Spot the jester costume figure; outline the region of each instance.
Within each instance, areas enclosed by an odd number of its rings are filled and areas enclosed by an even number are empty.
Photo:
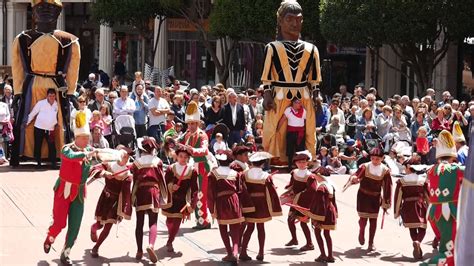
[[[429,189],[430,203],[431,205],[428,212],[428,219],[439,242],[438,249],[439,253],[429,260],[428,264],[439,265],[454,265],[454,253],[457,224],[457,211],[458,199],[461,187],[461,182],[464,177],[464,167],[454,162],[457,156],[455,144],[453,137],[450,132],[443,130],[438,137],[438,144],[436,148],[436,155],[438,163],[428,170]]]
[[[208,174],[215,164],[213,158],[208,149],[208,138],[205,132],[199,129],[200,117],[198,107],[196,103],[192,101],[187,108],[185,116],[185,121],[188,125],[188,129],[184,135],[179,139],[179,143],[185,146],[194,161],[194,168],[198,173],[198,189],[195,213],[197,224],[193,229],[207,229],[211,227],[208,218],[207,195],[208,179]]]
[[[264,123],[263,142],[264,149],[275,156],[272,163],[284,165],[288,160],[286,152],[286,135],[292,128],[288,128],[286,123],[282,124],[281,130],[277,130],[278,122],[284,114],[286,108],[290,106],[292,99],[297,98],[301,100],[303,107],[307,113],[305,126],[300,133],[304,133],[305,146],[314,159],[316,157],[315,150],[316,144],[315,127],[315,112],[312,100],[319,96],[317,87],[321,80],[319,53],[315,45],[299,40],[302,22],[302,9],[296,1],[283,1],[277,13],[278,23],[278,33],[277,40],[266,45],[265,50],[265,61],[261,79],[264,87],[264,107],[266,111]]]
[[[44,251],[48,253],[57,236],[67,224],[68,227],[64,249],[61,254],[61,262],[68,265],[72,263],[69,258],[70,251],[78,235],[84,210],[84,201],[86,194],[86,184],[91,166],[89,159],[94,152],[92,147],[88,145],[90,134],[89,128],[85,120],[85,115],[76,117],[75,142],[64,146],[61,151],[61,166],[59,172],[59,176],[54,187],[53,222],[49,229],[44,245]]]
[[[34,139],[34,127],[33,123],[26,126],[28,115],[37,102],[46,98],[47,90],[51,88],[60,89],[61,93],[57,93],[57,101],[60,106],[58,113],[58,126],[55,130],[54,136],[58,155],[64,143],[70,143],[72,136],[69,125],[69,116],[70,105],[69,101],[75,91],[79,73],[80,55],[80,48],[77,36],[63,31],[55,30],[57,19],[62,9],[62,4],[60,0],[32,0],[33,16],[36,23],[36,29],[23,31],[14,40],[12,52],[12,73],[14,78],[15,98],[14,104],[15,108],[15,119],[14,130],[15,140],[12,148],[11,165],[18,166],[21,155],[33,159]],[[41,158],[47,158],[47,143],[43,142]]]

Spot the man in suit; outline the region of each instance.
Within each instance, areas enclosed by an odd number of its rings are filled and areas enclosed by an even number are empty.
[[[230,91],[228,95],[228,103],[224,107],[224,114],[223,123],[230,129],[228,140],[228,146],[232,148],[235,143],[239,143],[245,132],[246,125],[245,124],[245,118],[244,109],[242,105],[237,102],[237,95],[234,91]]]

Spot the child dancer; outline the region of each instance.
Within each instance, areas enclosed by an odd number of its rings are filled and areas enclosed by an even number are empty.
[[[413,158],[408,160],[404,164],[406,167],[406,175],[397,181],[397,184],[394,197],[394,218],[397,218],[401,216],[404,226],[409,229],[413,244],[413,257],[417,260],[422,260],[423,254],[420,245],[426,233],[427,221],[426,217],[429,201],[428,184],[426,178],[418,174],[412,165],[419,164]]]
[[[316,192],[311,209],[313,225],[314,225],[315,234],[321,254],[315,261],[318,262],[334,263],[335,261],[333,254],[332,240],[329,232],[336,229],[336,222],[338,214],[337,211],[337,207],[335,197],[335,190],[333,186],[322,174],[328,174],[323,171],[319,172],[317,169],[315,177],[317,185]],[[328,251],[327,256],[324,249],[324,242],[321,235],[322,230],[324,234]]]
[[[238,194],[242,189],[240,174],[229,167],[233,159],[229,151],[225,151],[216,156],[220,166],[212,170],[209,176],[208,195],[207,201],[212,217],[217,219],[221,238],[228,254],[221,260],[231,262],[237,262],[237,258],[241,231],[241,223],[245,220],[243,216]],[[229,234],[232,241],[232,246],[229,240]]]
[[[189,162],[190,155],[183,145],[179,145],[176,149],[177,162],[170,165],[166,171],[165,178],[168,188],[168,196],[169,202],[162,210],[162,214],[167,217],[166,222],[168,230],[168,241],[166,245],[168,252],[174,252],[173,242],[179,230],[181,222],[186,219],[189,219],[190,213],[193,213],[197,200],[197,193],[198,189],[197,184],[197,172]]]
[[[301,195],[315,182],[311,172],[308,169],[308,162],[311,161],[311,155],[308,150],[301,152],[297,152],[293,160],[297,167],[298,168],[291,172],[291,178],[289,184],[285,187],[294,198],[295,203],[301,206],[310,205],[311,203],[311,198],[305,197],[301,198],[302,202],[300,200]],[[289,246],[298,245],[295,223],[298,219],[306,239],[306,245],[300,248],[301,251],[315,250],[312,242],[310,230],[307,224],[309,219],[303,214],[293,207],[291,207],[288,216],[288,225],[292,238],[285,246]]]
[[[368,220],[370,220],[369,237],[369,242],[368,251],[375,251],[374,240],[377,227],[377,220],[380,208],[381,206],[384,213],[390,208],[391,202],[391,196],[392,182],[389,168],[382,164],[383,158],[384,156],[380,148],[375,148],[370,151],[370,162],[361,165],[355,175],[351,176],[350,180],[352,184],[360,183],[359,191],[357,195],[357,210],[360,218],[359,223],[359,243],[364,246],[365,240],[365,229]]]
[[[247,223],[247,227],[244,233],[242,241],[241,253],[239,259],[244,261],[252,259],[247,254],[247,247],[256,224],[257,224],[259,247],[259,251],[256,259],[260,261],[264,261],[264,254],[265,232],[264,223],[271,220],[273,217],[282,215],[282,211],[277,193],[272,181],[271,175],[266,172],[264,172],[262,168],[267,160],[272,159],[272,155],[266,152],[256,152],[248,159],[252,164],[251,168],[243,174],[247,190],[250,195],[252,202],[255,207],[255,211],[250,213],[245,213],[245,220]]]
[[[133,178],[134,181],[132,195],[132,202],[136,209],[137,220],[135,233],[137,245],[136,259],[141,261],[143,254],[142,246],[143,238],[143,230],[145,214],[148,214],[149,226],[149,245],[147,248],[147,252],[151,261],[155,264],[158,259],[154,250],[154,245],[157,234],[157,222],[159,209],[166,205],[168,190],[164,179],[162,161],[155,155],[158,145],[153,137],[144,137],[141,143],[137,146],[142,152],[141,156],[135,160],[132,168]]]
[[[248,147],[244,146],[237,146],[232,150],[232,154],[235,160],[230,164],[230,168],[233,170],[238,171],[236,172],[241,173],[247,170],[248,170],[249,166],[248,167],[249,152],[252,150]]]
[[[91,251],[91,256],[96,259],[99,255],[98,250],[107,237],[114,223],[118,223],[123,219],[130,220],[132,211],[130,199],[131,192],[130,189],[132,177],[127,164],[129,160],[129,154],[131,151],[127,148],[121,145],[117,147],[121,153],[121,161],[100,164],[95,166],[91,172],[91,176],[98,177],[106,177],[105,186],[99,198],[95,213],[95,218],[97,222],[92,225],[91,230],[91,240],[96,243]],[[97,230],[102,229],[99,237],[97,237]]]

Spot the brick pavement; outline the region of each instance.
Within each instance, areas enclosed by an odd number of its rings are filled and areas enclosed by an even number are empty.
[[[52,188],[58,172],[29,166],[25,166],[13,171],[4,165],[0,170],[0,265],[57,265],[66,232],[61,232],[49,255],[42,252],[42,243],[51,220],[51,213],[53,194]],[[336,261],[336,265],[356,265],[361,264],[384,265],[418,265],[412,258],[412,248],[408,230],[400,226],[398,220],[393,219],[393,211],[386,217],[384,229],[380,230],[380,218],[375,242],[378,250],[368,254],[357,242],[358,227],[355,206],[357,187],[352,187],[342,194],[341,189],[348,176],[332,176],[331,180],[336,186],[336,197],[339,209],[338,230],[332,232]],[[103,181],[96,181],[88,187],[88,196],[81,231],[76,244],[71,253],[71,258],[77,265],[137,265],[134,258],[136,247],[134,235],[135,217],[130,221],[124,221],[118,226],[113,227],[109,236],[100,249],[100,258],[94,259],[90,257],[90,250],[93,245],[89,237],[89,229],[93,221],[95,206],[103,185]],[[158,265],[223,265],[220,261],[225,252],[215,223],[211,230],[199,231],[192,230],[193,220],[183,224],[174,245],[181,254],[171,255],[162,247],[166,243],[167,235],[164,216],[159,215],[159,228],[156,246],[159,259]],[[319,254],[317,246],[315,251],[301,252],[296,248],[287,248],[283,246],[290,238],[285,215],[265,224],[266,230],[265,263],[273,265],[315,265],[314,260]],[[427,258],[432,252],[430,245],[433,235],[430,228],[422,246]],[[290,175],[277,175],[274,180],[280,194]],[[255,231],[249,246],[249,255],[254,258],[258,249],[257,235]],[[300,246],[304,244],[304,236],[297,224]],[[148,264],[146,257],[140,264]],[[284,207],[284,215],[288,213],[288,208]],[[258,263],[254,261],[240,265]],[[316,242],[313,234],[313,242]],[[144,242],[148,242],[146,236]]]

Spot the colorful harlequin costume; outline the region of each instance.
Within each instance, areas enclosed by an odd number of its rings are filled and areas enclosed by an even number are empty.
[[[450,265],[454,265],[454,251],[456,234],[457,218],[457,209],[459,193],[461,188],[461,183],[464,176],[464,167],[456,163],[451,163],[445,160],[449,158],[455,159],[457,155],[455,144],[453,137],[448,131],[443,130],[438,137],[438,144],[436,148],[436,157],[440,162],[428,170],[429,190],[429,200],[431,205],[428,211],[428,219],[439,242],[439,254],[430,259],[429,264],[436,264],[440,263]]]
[[[382,164],[378,165],[374,165],[371,161],[367,163],[362,164],[354,176],[351,177],[354,183],[360,183],[360,184],[357,196],[357,210],[360,218],[359,223],[359,242],[362,246],[365,242],[365,229],[368,220],[370,220],[369,237],[369,250],[374,250],[374,240],[379,212],[381,207],[383,208],[384,212],[389,209],[391,205],[392,189],[392,181],[389,168]],[[374,148],[370,153],[370,157],[376,157],[383,158],[383,154],[380,148]]]
[[[198,194],[195,213],[197,224],[196,229],[203,229],[210,228],[210,224],[208,218],[207,195],[208,175],[212,168],[212,164],[210,158],[211,155],[208,148],[209,144],[208,137],[205,132],[198,128],[195,132],[192,132],[188,129],[178,141],[180,144],[191,146],[192,148],[192,153],[191,155],[194,162],[194,167],[198,173]],[[188,106],[186,111],[185,118],[185,123],[196,122],[200,123],[201,120],[198,107],[196,103],[192,101]]]
[[[61,106],[58,111],[58,126],[55,130],[55,141],[58,154],[64,144],[70,142],[72,136],[69,125],[69,112],[70,104],[69,99],[75,92],[79,73],[80,57],[80,46],[77,37],[64,31],[56,30],[51,33],[43,33],[36,30],[27,30],[19,34],[14,40],[12,54],[12,73],[14,80],[15,95],[20,99],[19,108],[15,118],[14,132],[15,138],[12,149],[13,165],[17,165],[21,156],[33,158],[34,144],[34,122],[25,127],[30,112],[38,101],[45,99],[49,88],[67,88],[66,92],[57,94],[57,103]],[[41,3],[47,3],[62,8],[61,0],[36,0],[31,2],[33,7]],[[43,143],[41,158],[48,158],[46,143]]]
[[[68,228],[65,245],[61,255],[61,261],[68,264],[70,263],[69,256],[70,250],[74,244],[79,232],[84,209],[84,200],[86,196],[86,182],[89,176],[91,165],[88,158],[94,149],[88,145],[84,148],[78,147],[74,142],[63,147],[61,151],[61,166],[59,172],[59,176],[54,187],[53,222],[49,228],[47,237],[44,243],[44,249],[47,254],[57,236],[67,224]],[[89,138],[90,134],[88,127],[83,127],[88,123],[84,123],[80,116],[76,118],[76,125],[75,134],[76,138],[85,136]]]
[[[263,132],[263,143],[264,149],[276,157],[282,162],[287,162],[286,147],[287,127],[285,123],[281,129],[277,131],[277,126],[287,107],[291,106],[291,99],[296,98],[301,99],[303,107],[306,111],[305,144],[306,149],[309,150],[314,159],[316,157],[315,114],[312,98],[313,93],[317,90],[317,86],[322,80],[320,70],[320,61],[318,49],[315,45],[300,40],[296,41],[281,40],[281,36],[277,40],[266,45],[264,55],[265,61],[261,79],[265,91],[270,91],[274,98],[275,108],[271,110],[266,110]],[[291,3],[285,3],[284,0],[277,13],[278,20],[282,19],[289,10],[298,10],[302,13],[301,8],[296,1],[286,1]]]
[[[198,186],[197,178],[198,176],[197,171],[193,169],[193,165],[190,163],[183,165],[176,163],[169,165],[165,174],[165,178],[168,188],[168,203],[162,208],[162,214],[167,217],[166,222],[169,238],[168,237],[167,247],[169,252],[173,252],[173,242],[179,230],[182,221],[186,220],[195,209],[197,200]],[[178,149],[176,150],[177,155],[181,152],[188,152],[184,149]]]

